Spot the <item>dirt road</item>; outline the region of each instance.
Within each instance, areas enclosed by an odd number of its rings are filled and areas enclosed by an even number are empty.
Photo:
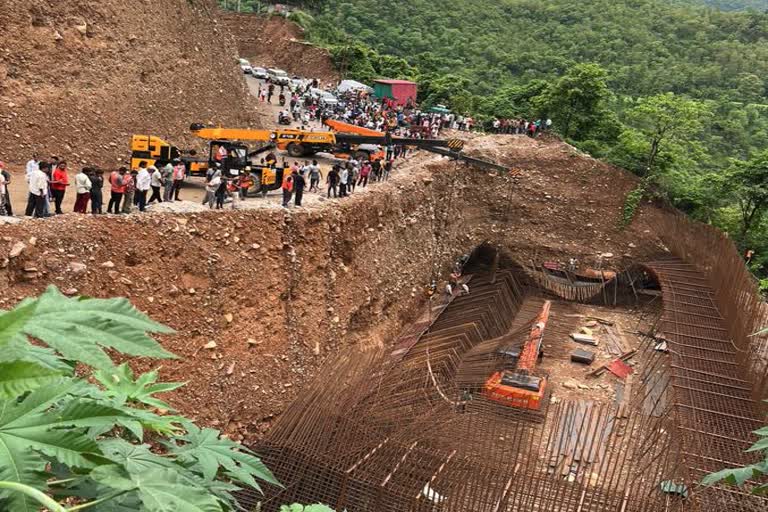
[[[187,179],[181,192],[180,197],[183,201],[160,205],[151,205],[148,209],[152,211],[168,211],[185,212],[200,211],[206,209],[201,203],[205,195],[204,179],[196,177]],[[27,200],[28,191],[23,168],[11,168],[12,180],[9,188],[15,215],[23,215]],[[238,206],[246,209],[267,207],[265,208],[281,207],[281,191],[270,192],[266,198],[250,198]],[[266,127],[276,128],[278,114],[281,109],[277,102],[277,98],[273,98],[273,103],[260,102],[260,114]],[[318,160],[323,177],[321,183],[332,165],[339,161],[329,155],[317,155],[314,159]],[[74,190],[74,184],[65,193],[62,209],[66,214],[73,211],[76,194]],[[245,79],[252,94],[256,97],[263,81],[247,76]],[[303,203],[307,206],[321,201],[321,194],[306,192]],[[109,185],[105,183],[103,191],[105,201],[104,212],[109,198]],[[70,182],[74,183],[74,177],[78,168],[70,166]],[[310,128],[318,130],[322,129],[320,122],[313,122]],[[370,184],[368,190],[377,188],[377,184]],[[299,128],[301,124],[295,123],[292,127]],[[104,180],[108,179],[107,173]]]

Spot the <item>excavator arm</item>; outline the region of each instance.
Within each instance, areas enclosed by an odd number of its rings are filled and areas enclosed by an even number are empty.
[[[443,156],[491,171],[512,172],[509,168],[495,163],[461,154],[464,147],[464,141],[458,138],[446,139],[426,139],[408,138],[392,136],[390,132],[385,133],[335,120],[325,120],[324,125],[335,131],[337,141],[342,142],[362,144],[364,143],[386,145],[404,145],[416,147]]]
[[[229,140],[252,141],[271,141],[274,137],[274,132],[269,130],[257,129],[212,128],[206,127],[202,124],[196,123],[191,126],[191,130],[193,134],[201,138],[211,140]]]

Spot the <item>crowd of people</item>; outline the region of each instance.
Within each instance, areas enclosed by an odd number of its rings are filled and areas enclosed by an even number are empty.
[[[491,129],[494,133],[503,134],[527,135],[530,137],[536,137],[539,133],[547,131],[551,129],[552,123],[552,119],[546,119],[526,120],[522,118],[511,119],[505,118],[501,119],[497,118],[492,121]]]
[[[104,213],[104,187],[108,186],[109,198],[106,213],[130,213],[135,208],[143,212],[147,205],[157,202],[180,200],[179,192],[186,177],[186,168],[181,161],[169,162],[159,167],[142,163],[137,171],[124,167],[114,170],[105,177],[105,171],[97,167],[81,167],[71,180],[67,162],[53,156],[48,161],[40,160],[36,154],[26,164],[25,177],[28,193],[24,215],[35,217],[46,217],[63,213],[62,206],[67,191],[73,188],[76,195],[73,212],[84,214],[89,212],[96,215]],[[0,215],[14,215],[8,187],[12,177],[0,161]]]

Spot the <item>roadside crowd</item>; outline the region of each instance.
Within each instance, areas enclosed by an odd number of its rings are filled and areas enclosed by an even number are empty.
[[[350,196],[358,186],[364,188],[370,183],[388,180],[392,171],[394,158],[385,160],[363,161],[353,158],[346,162],[334,164],[324,176],[317,160],[307,161],[301,164],[295,160],[291,165],[283,160],[280,187],[283,197],[282,206],[286,208],[292,206],[301,207],[305,191],[324,195],[328,198],[342,198]],[[218,163],[206,173],[205,195],[202,204],[214,209],[222,209],[227,200],[232,200],[232,208],[237,208],[238,202],[245,200],[255,184],[254,180],[259,178],[246,171],[234,177],[225,176],[222,166]],[[276,169],[276,157],[270,153],[262,164]]]
[[[28,193],[24,216],[46,217],[56,214],[62,214],[62,204],[67,191],[72,187],[76,196],[73,212],[82,213],[103,214],[104,196],[104,186],[108,185],[109,197],[107,213],[129,213],[135,208],[143,212],[147,205],[156,202],[179,200],[179,192],[186,177],[186,167],[179,161],[169,162],[159,168],[145,163],[140,164],[139,170],[129,171],[125,166],[113,171],[107,177],[102,169],[95,167],[82,167],[71,180],[67,162],[51,156],[50,161],[43,161],[34,155],[26,164],[25,178],[28,185]],[[13,215],[13,209],[8,188],[12,177],[0,161],[0,215]]]
[[[491,125],[493,133],[506,134],[510,134],[527,135],[531,137],[536,137],[539,133],[550,130],[552,125],[552,120],[548,118],[545,120],[540,119],[532,120],[526,120],[521,118],[513,119],[501,119],[495,118]]]

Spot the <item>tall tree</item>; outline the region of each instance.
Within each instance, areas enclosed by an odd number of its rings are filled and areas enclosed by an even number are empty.
[[[741,215],[740,236],[739,240],[743,243],[746,239],[751,229],[759,224],[768,208],[768,149],[749,160],[736,162],[727,174],[728,178],[726,182],[738,204]]]
[[[627,117],[631,125],[642,134],[648,143],[644,174],[652,176],[658,158],[672,142],[679,142],[698,134],[702,130],[703,122],[709,111],[707,106],[703,103],[670,93],[665,93],[640,99],[635,107],[630,110]]]
[[[535,104],[540,111],[553,119],[555,126],[565,139],[575,134],[582,135],[592,129],[600,120],[600,115],[605,111],[605,104],[611,95],[607,83],[607,72],[597,64],[577,64],[569,69],[565,74],[554,82],[536,99]]]

